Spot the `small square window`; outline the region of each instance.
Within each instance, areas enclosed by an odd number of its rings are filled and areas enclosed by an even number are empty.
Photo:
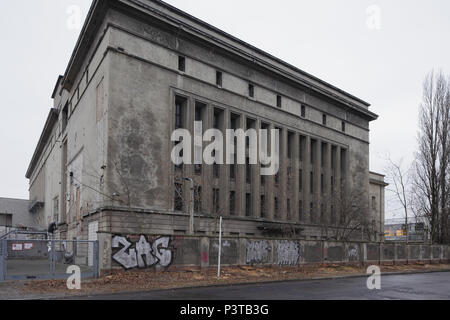
[[[277,107],[280,108],[282,107],[282,97],[279,95],[277,95]]]
[[[251,84],[250,83],[248,88],[249,90],[249,97],[255,98],[254,97],[254,85]]]
[[[186,64],[185,64],[186,62],[185,57],[181,56],[179,56],[178,61],[178,70],[182,72],[185,72],[185,68]]]

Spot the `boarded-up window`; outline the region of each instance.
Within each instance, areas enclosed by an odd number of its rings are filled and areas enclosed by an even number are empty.
[[[97,122],[101,120],[103,116],[104,110],[104,89],[103,78],[99,84],[98,83],[97,89],[96,108],[96,116]]]

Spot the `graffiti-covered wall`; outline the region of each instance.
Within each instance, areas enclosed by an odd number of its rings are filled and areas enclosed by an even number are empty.
[[[329,263],[349,263],[354,264],[383,262],[388,263],[392,262],[441,261],[448,261],[450,254],[450,249],[446,246],[415,245],[368,243],[350,243],[301,240],[230,238],[223,237],[221,252],[221,265],[267,265],[290,266]],[[198,266],[205,267],[216,266],[218,262],[219,244],[218,238],[206,237],[171,236],[149,235],[112,235],[110,239],[111,245],[104,244],[104,248],[110,248],[110,267],[120,267],[126,269],[167,268],[173,266]],[[108,263],[103,263],[103,269],[107,268]],[[101,253],[101,257],[106,257],[105,253]]]

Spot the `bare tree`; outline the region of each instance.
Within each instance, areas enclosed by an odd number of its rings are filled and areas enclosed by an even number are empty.
[[[404,168],[403,162],[403,158],[397,161],[392,160],[388,155],[387,160],[388,164],[386,168],[387,176],[389,184],[393,187],[386,189],[393,194],[395,198],[401,205],[404,212],[404,216],[406,237],[406,243],[408,243],[409,237],[409,226],[408,222],[409,210],[411,206],[410,202],[411,175],[410,168]]]
[[[419,128],[418,142],[419,146],[414,164],[413,193],[413,209],[416,216],[424,219],[429,227],[432,241],[439,243],[446,243],[450,242],[448,221],[449,215],[449,174],[450,152],[449,124],[450,118],[450,80],[446,79],[442,73],[436,75],[432,72],[425,78],[423,89],[423,101],[420,107]]]
[[[343,186],[340,191],[325,199],[326,203],[329,199],[333,206],[334,211],[332,215],[332,220],[330,224],[323,221],[320,222],[320,226],[323,234],[327,240],[349,241],[358,237],[361,235],[362,239],[365,235],[369,241],[372,241],[376,235],[376,230],[374,221],[371,221],[368,212],[368,199],[367,194],[362,188],[353,188],[347,192]]]

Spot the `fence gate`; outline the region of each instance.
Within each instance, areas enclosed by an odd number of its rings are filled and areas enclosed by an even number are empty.
[[[66,273],[68,267],[74,265],[80,267],[82,278],[94,278],[98,277],[98,241],[68,240],[26,240],[4,239],[0,241],[0,281],[11,280],[42,279],[66,279],[70,275]]]

